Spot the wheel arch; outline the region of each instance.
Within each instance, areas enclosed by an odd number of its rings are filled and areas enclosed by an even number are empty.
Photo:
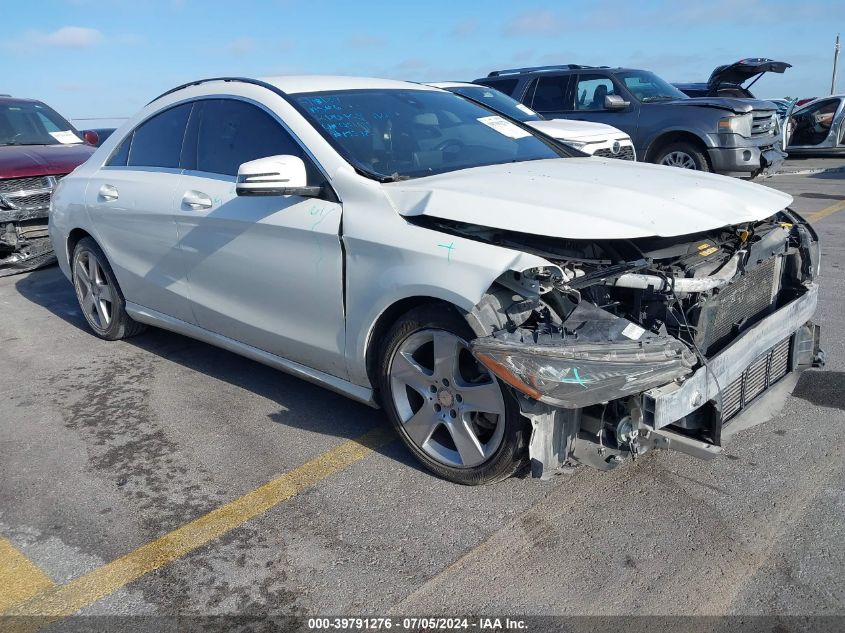
[[[431,304],[439,304],[463,317],[465,313],[456,305],[445,299],[426,295],[416,295],[400,299],[387,306],[378,316],[370,329],[365,346],[365,363],[367,376],[374,390],[375,398],[378,402],[377,386],[378,382],[378,355],[380,343],[393,325],[397,322],[402,315],[419,306]]]
[[[66,241],[68,264],[69,266],[73,257],[73,253],[76,246],[83,238],[88,237],[97,242],[96,238],[91,234],[85,230],[80,228],[74,228],[69,233]]]
[[[689,142],[699,149],[709,162],[709,158],[708,147],[706,143],[701,137],[694,133],[686,130],[675,130],[667,131],[656,137],[649,145],[644,155],[645,162],[654,162],[656,156],[659,151],[670,144],[678,142]]]

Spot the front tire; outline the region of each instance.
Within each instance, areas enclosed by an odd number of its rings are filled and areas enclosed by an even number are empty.
[[[420,462],[433,473],[455,483],[470,485],[492,483],[509,477],[522,467],[527,457],[528,428],[511,393],[470,354],[467,343],[474,335],[467,323],[451,307],[440,304],[429,304],[412,309],[396,322],[383,341],[380,352],[378,380],[384,408],[401,439]]]
[[[99,337],[106,340],[117,340],[133,336],[143,331],[146,327],[130,318],[125,309],[125,300],[112,270],[104,253],[92,238],[87,237],[80,240],[74,248],[72,259],[72,279],[78,301],[84,317],[92,331]]]
[[[712,171],[709,164],[707,157],[700,148],[690,142],[680,141],[681,142],[671,143],[660,149],[655,157],[654,162],[661,165],[678,167],[682,168],[707,172]]]

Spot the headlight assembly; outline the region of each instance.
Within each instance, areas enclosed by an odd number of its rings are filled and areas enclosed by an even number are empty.
[[[581,150],[590,143],[584,142],[575,141],[567,140],[560,140],[565,144],[577,150]]]
[[[720,119],[718,123],[718,131],[721,132],[738,134],[744,137],[751,137],[752,123],[753,118],[751,113],[746,114],[730,116]]]
[[[503,381],[533,399],[564,408],[579,408],[631,395],[662,385],[689,374],[697,359],[685,344],[673,337],[646,332],[629,321],[603,313],[608,317],[585,325],[580,336],[564,331],[554,334],[538,334],[524,330],[513,333],[503,332],[474,340],[470,350],[480,362]]]

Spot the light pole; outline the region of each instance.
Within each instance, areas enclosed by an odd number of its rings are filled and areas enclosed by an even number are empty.
[[[837,66],[840,48],[840,38],[838,33],[837,35],[834,50],[834,54],[833,69],[831,85],[830,93],[831,95],[835,94],[835,89],[837,70]]]

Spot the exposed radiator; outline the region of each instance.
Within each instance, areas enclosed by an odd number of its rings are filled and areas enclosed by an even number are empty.
[[[733,283],[719,293],[714,310],[710,312],[704,322],[699,324],[701,339],[697,341],[700,347],[708,349],[730,340],[745,325],[772,306],[780,289],[780,280],[782,268],[782,257],[773,257],[742,276],[739,280]]]

